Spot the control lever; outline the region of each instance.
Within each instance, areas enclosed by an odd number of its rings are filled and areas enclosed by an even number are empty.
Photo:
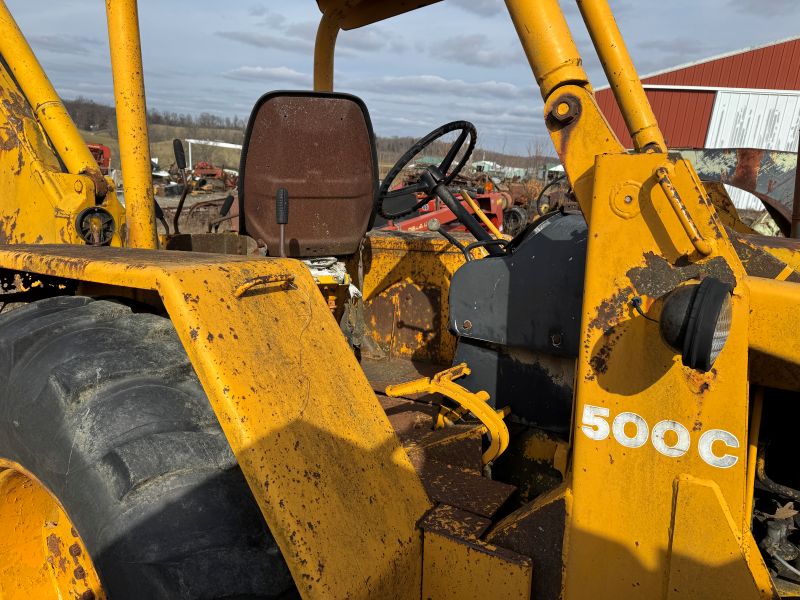
[[[430,165],[422,174],[420,180],[426,187],[428,193],[436,195],[454,214],[459,221],[467,228],[478,241],[488,242],[494,239],[453,195],[443,181],[444,177],[438,167]],[[501,256],[505,254],[497,245],[487,245],[486,249],[491,256]]]
[[[287,188],[278,188],[276,195],[276,220],[279,227],[279,243],[280,257],[286,258],[285,243],[285,227],[288,222],[289,206],[289,196]]]
[[[186,173],[186,162],[183,144],[180,139],[176,138],[172,140],[176,164],[180,172],[183,183],[183,190],[177,206],[173,220],[173,227],[175,234],[180,234],[178,222],[188,191],[188,183]]]
[[[227,216],[231,208],[234,201],[234,198],[232,194],[229,194],[225,199],[221,207],[219,212],[220,216]]]
[[[170,235],[170,231],[169,227],[162,209],[156,200],[154,200],[154,207],[156,219],[161,223],[165,230],[166,235]]]
[[[473,260],[471,253],[451,234],[441,228],[441,224],[438,219],[432,218],[427,223],[428,230],[432,232],[437,232],[460,251],[462,252],[468,262]]]

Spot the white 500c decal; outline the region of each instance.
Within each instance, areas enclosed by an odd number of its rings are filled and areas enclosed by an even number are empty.
[[[682,456],[690,450],[691,438],[689,430],[677,421],[663,420],[655,424],[651,431],[644,418],[634,412],[623,412],[618,414],[609,425],[610,412],[608,408],[589,405],[584,405],[581,430],[589,438],[596,441],[605,440],[611,434],[622,445],[628,448],[639,448],[645,445],[649,438],[654,448],[663,455],[675,458]],[[717,429],[712,429],[703,433],[700,437],[697,450],[702,460],[711,466],[721,468],[730,468],[738,462],[738,456],[728,453],[721,453],[718,445],[715,453],[714,443],[719,442],[727,448],[734,449],[741,447],[738,439],[728,431]],[[670,446],[664,438],[669,431],[674,431],[673,442]],[[627,431],[634,430],[633,436],[627,434],[625,426],[630,423],[634,426]]]

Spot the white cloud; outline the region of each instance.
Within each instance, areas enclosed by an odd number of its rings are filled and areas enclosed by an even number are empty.
[[[98,38],[65,34],[35,34],[28,36],[28,41],[35,50],[42,50],[62,54],[85,55],[96,53],[102,48],[103,44]]]
[[[437,58],[469,66],[496,67],[513,60],[524,57],[518,46],[516,52],[507,51],[502,49],[507,44],[501,44],[485,35],[479,33],[452,37],[431,44],[430,54]]]
[[[247,31],[217,31],[216,35],[223,38],[252,46],[263,48],[268,48],[306,54],[313,52],[313,42],[299,38],[290,38],[275,36],[270,34]]]
[[[235,80],[267,82],[273,84],[287,83],[298,86],[309,86],[312,81],[311,75],[283,66],[277,67],[242,66],[222,74],[224,77]]]
[[[387,76],[372,80],[364,80],[354,83],[353,87],[376,92],[394,94],[398,93],[493,98],[497,99],[510,98],[535,98],[535,88],[527,86],[523,87],[510,83],[491,80],[478,82],[469,82],[459,79],[447,79],[437,75],[414,75],[397,77]]]

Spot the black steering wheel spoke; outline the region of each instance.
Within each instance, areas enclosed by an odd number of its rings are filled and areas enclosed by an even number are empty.
[[[447,154],[439,166],[441,173],[446,176],[450,170],[455,159],[458,153],[462,148],[466,140],[469,133],[467,130],[463,130],[454,144],[450,148]],[[461,165],[459,165],[459,171],[460,169]]]
[[[427,185],[422,182],[417,182],[419,183],[412,184],[399,189],[388,192],[382,197],[386,200],[396,199],[407,195],[419,193],[427,191]]]

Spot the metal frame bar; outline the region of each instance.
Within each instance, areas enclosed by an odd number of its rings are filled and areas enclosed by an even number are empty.
[[[336,41],[340,30],[340,21],[337,13],[323,13],[318,27],[315,44],[314,59],[314,90],[320,92],[332,92],[334,84],[334,65]]]
[[[559,87],[575,85],[591,92],[591,87],[580,56],[565,18],[557,0],[505,0],[525,52],[541,90],[542,96],[546,101]],[[622,114],[637,150],[644,151],[666,151],[666,145],[642,85],[606,0],[577,0],[581,12]]]
[[[157,246],[155,211],[147,120],[141,49],[138,18],[137,0],[106,0],[106,7],[120,151],[128,230],[128,247],[155,249]]]
[[[636,149],[640,151],[650,151],[665,152],[667,147],[650,104],[634,66],[607,0],[576,0],[589,33]]]

